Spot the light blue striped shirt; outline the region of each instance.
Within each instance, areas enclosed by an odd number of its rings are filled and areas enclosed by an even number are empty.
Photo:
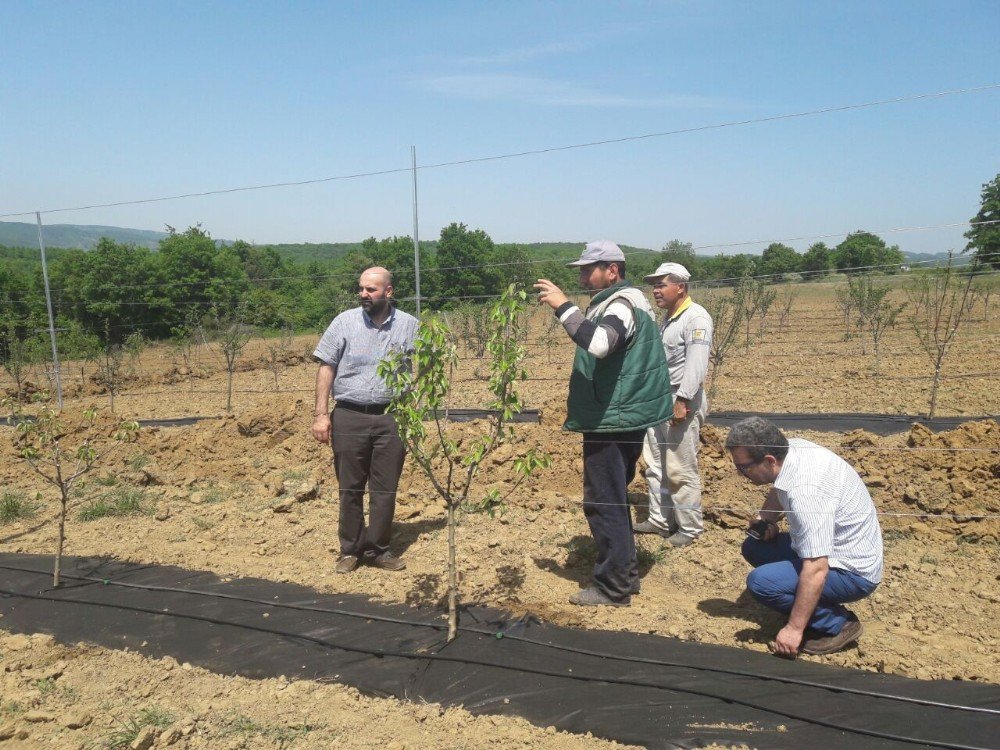
[[[881,582],[883,566],[882,534],[875,507],[868,491],[858,473],[842,458],[824,447],[803,439],[790,439],[788,452],[773,486],[788,520],[793,550],[802,558],[826,557],[830,567],[850,571],[873,583]]]
[[[359,307],[341,313],[330,324],[321,338],[313,354],[319,360],[335,368],[336,372],[332,388],[333,399],[364,405],[387,404],[393,396],[377,373],[377,364],[392,353],[413,353],[418,321],[412,315],[394,308],[382,326],[376,326],[363,308]]]

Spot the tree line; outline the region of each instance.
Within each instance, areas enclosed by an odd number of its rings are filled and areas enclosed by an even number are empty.
[[[368,238],[322,260],[322,256],[300,263],[270,246],[257,246],[243,241],[221,245],[204,229],[197,225],[183,231],[169,230],[156,251],[103,237],[91,251],[56,248],[48,251],[50,280],[60,351],[67,357],[80,357],[109,346],[120,346],[139,331],[145,339],[183,338],[212,319],[216,326],[232,320],[264,330],[319,330],[338,312],[356,304],[356,282],[363,268],[379,264],[394,271],[396,297],[404,309],[414,310],[416,290],[413,244],[411,237]],[[577,288],[576,269],[565,268],[566,259],[576,257],[582,243],[517,244],[495,243],[486,231],[455,222],[442,229],[436,241],[421,243],[421,296],[423,308],[448,309],[497,297],[511,284],[527,289],[539,277],[549,278],[570,292]],[[663,261],[677,261],[688,267],[697,282],[734,281],[752,275],[772,282],[816,278],[837,271],[850,273],[872,269],[894,274],[906,262],[902,251],[874,234],[861,229],[833,247],[817,241],[803,253],[776,241],[759,254],[696,255],[691,244],[674,239],[657,251],[625,246],[628,277],[634,280],[652,272]],[[42,357],[47,319],[41,271],[36,248],[0,248],[0,359],[5,363],[14,351],[34,346]],[[1000,219],[1000,175],[983,187],[981,208],[966,238],[981,263],[1000,267],[1000,224],[987,223]]]

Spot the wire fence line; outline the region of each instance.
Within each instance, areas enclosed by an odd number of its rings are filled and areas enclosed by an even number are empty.
[[[77,206],[0,213],[0,219],[38,214],[47,214],[144,204],[235,193],[312,185],[411,172],[415,169],[423,171],[535,156],[559,152],[653,139],[692,133],[783,121],[854,110],[858,110],[995,90],[1000,88],[1000,82],[981,85],[899,96],[862,102],[828,106],[807,110],[740,120],[735,120],[656,132],[490,155],[426,164],[307,179],[189,192],[172,195]]]

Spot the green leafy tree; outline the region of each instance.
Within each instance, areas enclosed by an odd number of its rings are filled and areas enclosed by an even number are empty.
[[[817,242],[810,246],[802,257],[801,272],[808,277],[818,277],[824,275],[833,269],[832,251],[824,242]]]
[[[47,407],[32,419],[22,419],[16,425],[15,446],[20,457],[32,470],[59,491],[58,533],[53,575],[53,587],[59,587],[67,514],[69,510],[72,490],[80,478],[97,466],[123,444],[133,441],[139,428],[138,423],[130,420],[122,421],[112,428],[99,420],[97,409],[88,409],[78,418],[66,417]]]
[[[676,262],[686,267],[691,273],[693,278],[702,278],[701,259],[694,253],[692,243],[682,241],[678,239],[672,239],[662,247],[656,261],[657,265],[667,262]]]
[[[792,247],[779,243],[772,243],[762,252],[760,273],[772,276],[771,281],[780,281],[779,277],[787,273],[796,273],[802,269],[802,257]]]
[[[158,336],[169,336],[171,326],[181,322],[192,307],[203,315],[214,308],[232,310],[245,301],[250,285],[237,250],[230,248],[219,248],[208,232],[196,225],[181,233],[171,230],[170,235],[161,241],[155,267],[158,282],[152,290],[156,295],[151,301],[157,316],[153,333]]]
[[[120,243],[102,237],[93,249],[87,253],[67,255],[53,265],[52,283],[55,301],[59,309],[84,326],[85,330],[101,336],[110,336],[111,343],[120,343],[127,331],[136,325],[148,323],[153,312],[146,304],[148,287],[153,274],[153,257],[148,249],[125,243]]]
[[[976,257],[982,265],[989,265],[996,269],[1000,269],[1000,173],[992,180],[982,186],[980,211],[970,220],[973,225],[964,235],[969,241],[965,248],[965,252],[974,251]]]
[[[833,251],[833,261],[836,268],[841,271],[853,273],[865,273],[875,270],[885,273],[895,273],[906,260],[898,246],[887,246],[884,240],[872,233],[860,230],[850,234]]]
[[[484,407],[489,410],[483,434],[476,439],[460,441],[450,435],[446,407],[457,357],[450,333],[443,317],[433,312],[422,315],[412,359],[413,368],[407,366],[401,354],[379,363],[378,372],[395,395],[389,409],[395,416],[401,438],[412,460],[427,477],[446,506],[448,534],[448,573],[449,641],[456,636],[458,593],[456,531],[458,511],[465,508],[481,465],[499,446],[512,443],[516,433],[511,419],[524,408],[515,384],[528,378],[523,363],[525,352],[516,329],[523,319],[526,295],[511,286],[489,310],[488,314],[492,335],[488,344],[491,400]],[[504,496],[494,489],[471,508],[492,515],[504,511],[506,499],[535,471],[550,466],[549,457],[532,449],[522,452],[513,462],[518,478]]]
[[[433,273],[435,284],[437,299],[432,303],[431,307],[451,306],[465,300],[481,299],[499,292],[497,271],[490,264],[495,254],[495,246],[492,239],[482,229],[470,230],[463,223],[453,223],[441,230],[436,253],[436,269]]]

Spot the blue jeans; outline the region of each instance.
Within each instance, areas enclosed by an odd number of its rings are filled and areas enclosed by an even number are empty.
[[[747,537],[742,546],[743,557],[755,568],[747,577],[747,588],[756,599],[769,608],[788,614],[792,610],[803,562],[792,549],[790,534],[781,532],[774,540],[767,542]],[[849,619],[849,612],[842,604],[859,600],[871,594],[878,584],[873,583],[854,573],[831,567],[828,572],[819,601],[808,624],[809,628],[828,636],[838,634]]]

